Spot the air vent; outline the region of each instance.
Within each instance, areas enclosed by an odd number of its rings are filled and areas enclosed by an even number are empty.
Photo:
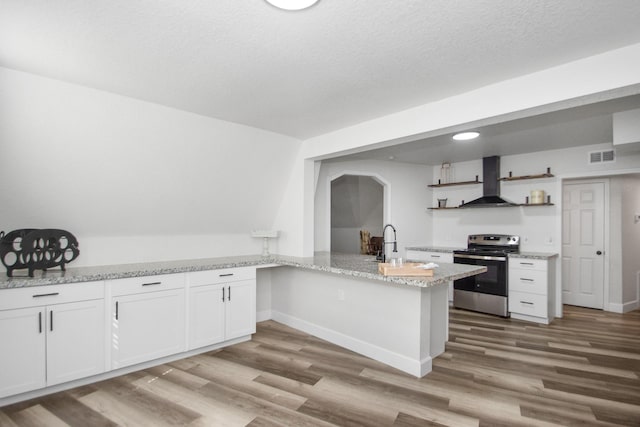
[[[614,150],[607,150],[602,152],[602,161],[605,162],[613,162],[615,159],[615,154]]]
[[[589,157],[589,164],[604,163],[609,163],[615,161],[615,150],[611,149],[606,150],[598,151],[593,151],[588,153]]]

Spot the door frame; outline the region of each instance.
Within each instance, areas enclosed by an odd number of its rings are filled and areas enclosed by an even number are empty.
[[[610,287],[610,212],[610,176],[614,176],[614,174],[606,176],[601,175],[591,178],[572,178],[564,177],[561,179],[560,216],[560,234],[561,239],[560,246],[560,257],[558,265],[559,275],[559,279],[557,289],[557,301],[560,301],[560,310],[562,310],[562,266],[563,228],[563,221],[562,217],[564,208],[563,204],[564,186],[568,184],[589,184],[600,183],[604,184],[603,219],[603,243],[604,247],[603,274],[603,311],[610,311],[609,287]]]
[[[624,169],[613,169],[588,172],[566,173],[557,175],[558,178],[556,190],[557,194],[563,194],[563,187],[565,180],[591,180],[606,179],[617,176],[640,173],[640,168],[628,168]],[[605,293],[603,303],[603,311],[622,312],[617,310],[613,311],[611,305],[608,294],[610,285],[609,281],[610,267],[610,261],[608,255],[610,251],[610,242],[609,229],[610,225],[609,198],[610,198],[608,184],[605,190],[605,276]],[[563,310],[562,307],[562,264],[558,261],[556,271],[556,317],[562,317]],[[556,234],[557,238],[561,243],[562,235],[562,218],[556,224]],[[560,215],[562,215],[562,197],[559,197],[559,203]],[[562,245],[560,244],[559,252],[561,258],[561,254]]]
[[[391,223],[391,186],[389,182],[377,173],[372,173],[364,171],[345,170],[327,177],[326,207],[325,209],[328,227],[324,231],[326,234],[326,240],[331,248],[331,231],[332,227],[331,214],[331,202],[332,190],[331,185],[333,181],[345,175],[369,177],[380,184],[383,188],[383,226],[386,224]]]

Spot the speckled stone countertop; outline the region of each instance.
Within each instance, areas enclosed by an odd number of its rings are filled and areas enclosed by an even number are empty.
[[[538,259],[547,260],[558,256],[558,253],[531,252],[520,252],[518,253],[509,254],[509,258],[515,258],[534,259]]]
[[[69,266],[65,272],[54,269],[44,272],[38,270],[33,278],[26,277],[26,269],[15,272],[24,276],[9,278],[5,275],[0,278],[0,289],[108,280],[156,275],[252,266],[287,266],[388,282],[396,284],[420,287],[428,287],[448,282],[453,280],[486,272],[486,267],[457,264],[443,264],[434,271],[434,276],[425,278],[384,276],[378,273],[375,258],[370,256],[320,252],[308,258],[275,255],[267,257],[256,255],[175,261],[73,268]]]
[[[427,246],[412,246],[410,247],[405,247],[405,251],[406,250],[420,251],[429,252],[452,253],[455,250],[460,250],[465,249],[467,248],[457,247],[449,247]]]
[[[312,258],[278,257],[275,263],[282,265],[316,270],[345,275],[389,282],[399,284],[420,287],[428,287],[448,282],[454,280],[479,274],[486,271],[486,267],[469,265],[444,263],[434,270],[434,277],[408,277],[384,276],[378,273],[378,263],[373,256],[369,256],[333,253],[318,253]]]
[[[541,259],[546,260],[559,256],[557,253],[533,252],[528,252],[513,253],[507,256],[514,258],[537,259]],[[455,250],[463,250],[467,248],[440,247],[436,246],[415,246],[411,247],[405,247],[406,250],[430,252],[434,252],[451,253]]]

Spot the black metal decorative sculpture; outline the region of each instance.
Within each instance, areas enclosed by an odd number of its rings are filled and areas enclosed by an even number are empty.
[[[56,229],[18,229],[5,234],[0,231],[0,260],[6,268],[8,277],[13,277],[13,271],[17,269],[28,269],[29,278],[34,276],[34,270],[44,270],[60,266],[62,271],[66,270],[64,265],[79,257],[78,240],[68,231]]]

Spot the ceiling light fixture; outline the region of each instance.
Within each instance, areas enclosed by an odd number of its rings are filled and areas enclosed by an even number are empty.
[[[463,132],[453,135],[453,139],[458,141],[462,141],[469,140],[477,138],[480,134],[478,132],[472,131],[470,132]]]
[[[278,8],[286,10],[301,10],[310,7],[320,0],[265,0],[270,4]]]

